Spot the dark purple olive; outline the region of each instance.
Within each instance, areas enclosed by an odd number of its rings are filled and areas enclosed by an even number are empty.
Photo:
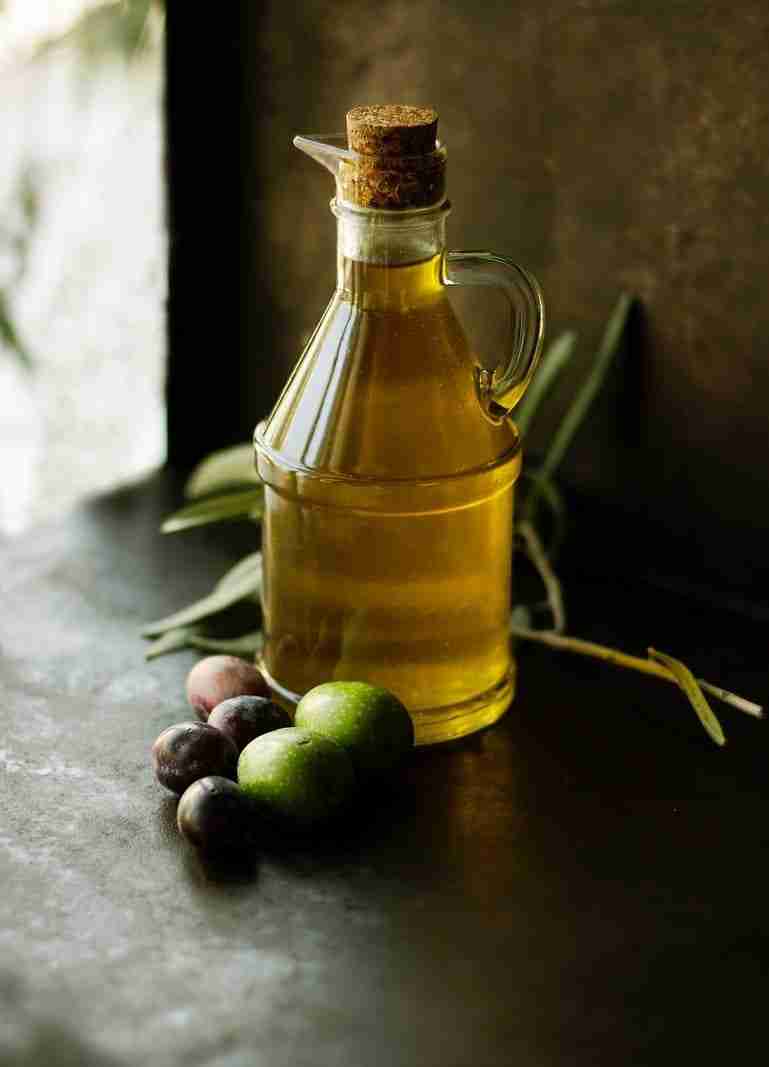
[[[186,686],[187,698],[190,704],[206,720],[215,706],[232,697],[244,695],[257,695],[269,698],[269,688],[263,676],[256,666],[243,659],[229,655],[213,655],[202,659],[191,669]]]
[[[152,759],[154,772],[160,784],[180,795],[192,784],[199,779],[209,775],[219,775],[229,778],[236,778],[238,752],[233,742],[221,732],[207,724],[196,722],[184,722],[169,727],[160,734],[152,746]]]
[[[239,753],[251,741],[261,735],[276,729],[292,726],[290,716],[282,707],[263,697],[247,695],[227,699],[216,706],[209,715],[208,724],[218,729],[233,741]]]
[[[177,811],[177,825],[182,836],[194,846],[207,852],[220,852],[231,851],[240,846],[247,846],[253,838],[254,809],[247,797],[235,783],[221,776],[207,776],[191,784],[180,799]]]

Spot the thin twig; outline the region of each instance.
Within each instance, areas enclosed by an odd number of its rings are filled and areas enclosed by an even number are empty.
[[[511,625],[510,630],[511,635],[520,639],[534,641],[558,649],[592,657],[622,668],[632,669],[677,684],[677,680],[669,670],[661,664],[652,660],[639,658],[605,646],[549,631],[530,629]],[[763,710],[761,706],[710,683],[697,679],[699,685],[706,691],[728,705],[756,718],[763,718]]]
[[[761,706],[748,700],[701,679],[697,679],[698,683],[703,690],[723,702],[756,718],[763,718],[763,711]]]
[[[554,558],[566,532],[566,509],[562,494],[555,482],[540,475],[537,470],[523,472],[521,480],[530,483],[530,487],[523,495],[519,521],[529,521],[536,529],[539,505],[543,503],[548,507],[553,528],[547,550],[550,559]],[[528,503],[529,499],[534,500],[534,506],[529,508]]]
[[[538,573],[547,593],[547,600],[553,619],[553,631],[562,634],[566,626],[566,619],[561,584],[550,563],[541,541],[534,527],[527,519],[518,524],[518,532],[523,540],[527,554]]]

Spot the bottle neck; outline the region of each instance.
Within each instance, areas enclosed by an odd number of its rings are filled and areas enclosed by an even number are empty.
[[[332,210],[337,218],[337,290],[343,299],[366,308],[405,310],[435,298],[442,290],[441,273],[442,259],[445,248],[445,222],[450,208],[447,202],[432,208],[398,212],[366,209],[332,201]]]

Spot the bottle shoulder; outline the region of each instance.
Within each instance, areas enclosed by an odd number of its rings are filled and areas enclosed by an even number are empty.
[[[518,448],[518,432],[509,420],[494,424],[485,415],[475,388],[477,361],[445,294],[398,310],[367,307],[338,291],[333,297],[272,412],[261,428],[261,442],[279,462],[330,475],[388,479],[443,477],[483,468],[511,454]]]

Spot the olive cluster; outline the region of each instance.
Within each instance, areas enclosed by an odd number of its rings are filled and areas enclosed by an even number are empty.
[[[409,713],[392,692],[367,682],[338,680],[320,684],[304,695],[297,705],[293,726],[287,711],[271,701],[268,685],[257,667],[233,656],[211,656],[198,662],[187,679],[187,699],[202,721],[181,722],[164,730],[153,745],[152,758],[157,781],[180,796],[176,821],[181,834],[196,847],[209,851],[231,850],[250,839],[257,824],[267,834],[274,830],[303,834],[331,824],[350,808],[360,788],[379,787],[401,770],[414,746],[414,727]]]
[[[251,741],[265,733],[290,726],[292,721],[286,711],[270,700],[270,691],[262,674],[255,666],[237,657],[218,655],[202,659],[192,668],[187,681],[187,700],[203,721],[186,721],[170,726],[159,735],[152,747],[152,766],[159,783],[181,797],[177,811],[177,826],[183,837],[198,848],[213,851],[234,848],[251,834],[252,811],[246,795],[236,783],[238,758],[241,752]]]

